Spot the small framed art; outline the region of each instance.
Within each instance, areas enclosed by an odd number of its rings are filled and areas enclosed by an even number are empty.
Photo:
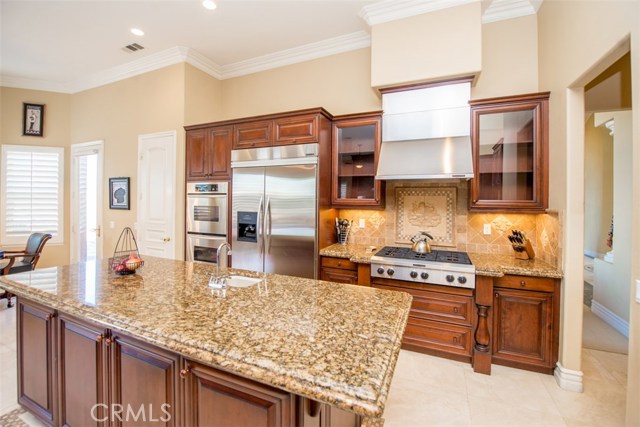
[[[37,136],[42,137],[44,128],[44,104],[40,104],[24,103],[23,114],[23,135],[28,136]]]
[[[111,209],[119,209],[130,210],[130,204],[129,177],[119,177],[115,178],[109,178],[109,196],[110,194],[109,207]]]

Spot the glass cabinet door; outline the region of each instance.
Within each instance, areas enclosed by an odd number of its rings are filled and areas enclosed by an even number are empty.
[[[471,101],[472,121],[472,144],[474,152],[474,177],[471,190],[471,210],[536,212],[545,210],[547,206],[548,180],[547,126],[548,120],[548,93],[540,94]]]
[[[382,206],[382,182],[375,180],[381,136],[380,129],[380,113],[365,115],[351,115],[346,118],[338,118],[333,125],[333,156],[332,203],[338,206],[369,207]]]

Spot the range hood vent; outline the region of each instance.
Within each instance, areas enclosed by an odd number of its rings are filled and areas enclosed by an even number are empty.
[[[465,82],[426,87],[418,89],[384,93],[382,100],[383,106],[382,143],[376,179],[381,180],[404,179],[432,179],[473,178],[473,165],[471,153],[470,130],[470,108],[468,103],[470,96],[470,80]]]

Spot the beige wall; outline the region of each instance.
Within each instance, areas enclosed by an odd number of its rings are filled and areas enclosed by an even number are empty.
[[[131,200],[131,210],[109,210],[108,197],[103,197],[103,256],[108,257],[112,255],[119,236],[124,227],[133,227],[136,221],[137,207],[137,151],[139,135],[167,131],[177,131],[176,186],[176,195],[177,205],[175,223],[176,256],[181,258],[184,250],[184,210],[183,206],[184,194],[184,133],[183,129],[185,112],[185,64],[181,63],[142,75],[75,94],[71,98],[71,139],[74,144],[96,140],[104,140],[104,190],[107,195],[109,177],[130,176]],[[109,229],[109,221],[115,221],[115,229]]]
[[[585,192],[585,252],[602,255],[610,250],[605,244],[613,212],[613,139],[605,126],[595,127],[593,114],[585,124],[585,172],[584,182]]]
[[[540,89],[551,90],[550,112],[550,206],[565,211],[565,254],[562,306],[560,363],[569,369],[580,370],[582,315],[582,241],[584,214],[583,202],[584,100],[581,88],[617,59],[611,54],[631,37],[632,77],[632,105],[640,106],[640,6],[638,2],[615,1],[591,1],[571,2],[555,0],[545,0],[538,13]],[[629,367],[627,381],[627,425],[640,425],[640,333],[638,329],[639,305],[632,302],[630,309]],[[635,199],[632,214],[632,270],[634,279],[640,277],[640,203]],[[636,126],[633,131],[633,157],[635,166],[630,180],[635,195],[640,194],[640,129]],[[636,107],[633,112],[633,123],[640,123],[640,109]],[[601,64],[603,58],[608,58],[612,62]],[[627,290],[633,291],[630,283]]]
[[[371,29],[372,49],[371,79],[373,87],[384,87],[445,78],[452,76],[461,76],[474,75],[482,69],[482,41],[481,8],[480,1],[465,5],[441,10],[404,19],[375,25]]]
[[[191,125],[210,122],[222,119],[223,115],[222,98],[222,82],[196,68],[189,64],[185,64],[184,101],[184,125]]]
[[[472,99],[478,99],[538,92],[538,79],[537,18],[535,14],[528,16],[486,24],[482,25],[482,70],[472,90]]]
[[[0,144],[64,147],[64,218],[63,222],[64,232],[64,242],[60,244],[47,243],[37,267],[45,267],[55,265],[63,265],[69,262],[69,216],[67,215],[70,198],[69,182],[70,178],[70,108],[71,96],[66,94],[1,87],[0,92],[1,129],[0,138]],[[45,104],[44,125],[44,137],[22,136],[22,118],[24,102]],[[7,247],[1,243],[0,247]]]
[[[370,73],[370,49],[361,49],[349,52],[226,80],[222,81],[224,118],[236,118],[316,107],[323,107],[332,114],[337,115],[378,110],[382,109],[378,91],[371,88]]]

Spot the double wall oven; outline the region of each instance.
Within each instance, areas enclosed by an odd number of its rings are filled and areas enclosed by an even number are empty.
[[[187,184],[187,260],[213,263],[217,263],[217,249],[221,243],[227,241],[228,235],[228,220],[227,216],[228,210],[228,182],[193,182]]]

